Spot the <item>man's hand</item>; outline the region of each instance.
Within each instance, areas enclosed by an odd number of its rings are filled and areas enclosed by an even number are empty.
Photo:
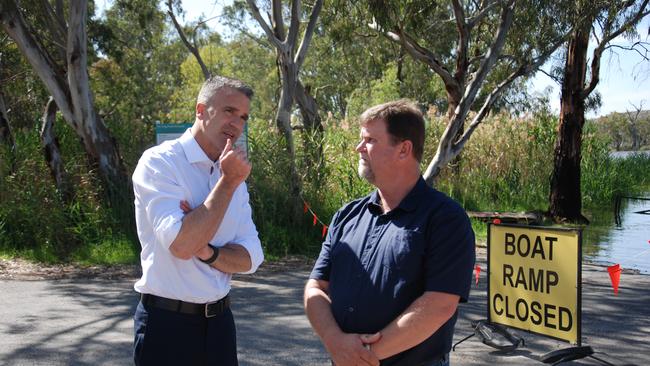
[[[223,150],[219,159],[222,175],[222,179],[232,187],[236,187],[244,181],[249,176],[251,169],[251,165],[247,160],[243,151],[238,149],[233,149],[232,143],[231,139],[227,139],[227,143]]]
[[[378,333],[372,335],[344,334],[341,336],[332,337],[325,345],[332,358],[333,362],[337,366],[362,365],[375,366],[379,365],[379,360],[369,349],[365,347],[365,344],[370,344],[376,342],[382,336]]]

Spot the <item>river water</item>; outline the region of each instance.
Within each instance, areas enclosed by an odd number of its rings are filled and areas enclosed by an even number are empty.
[[[618,263],[623,269],[635,269],[643,273],[650,274],[650,192],[637,196],[644,199],[625,198],[621,199],[620,222],[616,223],[614,207],[593,214],[591,224],[586,227],[583,232],[583,258],[592,262],[609,265]]]

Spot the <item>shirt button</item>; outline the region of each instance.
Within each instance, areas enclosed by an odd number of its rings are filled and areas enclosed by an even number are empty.
[[[354,308],[353,307],[349,307],[348,310],[350,313],[354,312]]]

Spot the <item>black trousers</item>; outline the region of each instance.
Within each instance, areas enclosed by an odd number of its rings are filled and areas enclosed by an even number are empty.
[[[134,364],[140,366],[157,365],[199,365],[238,366],[236,346],[236,331],[233,316],[231,310],[227,309],[220,315],[210,318],[200,315],[192,315],[170,311],[143,305],[141,301],[137,307],[134,317]]]

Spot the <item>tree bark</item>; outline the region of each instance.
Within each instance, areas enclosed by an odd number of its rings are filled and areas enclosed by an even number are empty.
[[[276,125],[285,138],[290,161],[291,191],[294,209],[293,220],[298,221],[302,214],[302,180],[297,170],[295,146],[291,124],[291,113],[295,101],[297,101],[302,112],[315,111],[317,117],[317,109],[313,108],[316,104],[306,93],[296,96],[299,80],[299,71],[304,62],[316,25],[316,23],[324,0],[315,1],[301,40],[298,46],[298,34],[300,29],[301,1],[295,0],[290,3],[291,18],[287,35],[284,25],[281,0],[272,0],[272,6],[271,25],[263,18],[254,0],[246,0],[252,15],[261,27],[270,42],[276,49],[281,80],[281,92],[276,119]],[[320,118],[303,118],[303,123],[320,123]]]
[[[0,143],[5,144],[9,146],[12,152],[15,151],[15,142],[11,130],[7,113],[6,106],[4,100],[4,96],[0,90]]]
[[[582,204],[581,195],[581,153],[582,131],[585,121],[585,100],[598,84],[601,56],[612,40],[635,25],[648,14],[647,7],[650,0],[643,0],[639,3],[633,1],[621,2],[616,5],[607,5],[603,8],[586,8],[581,10],[584,20],[576,26],[568,44],[562,88],[560,118],[554,156],[554,168],[551,178],[549,201],[549,215],[557,221],[568,221],[582,223],[589,222],[581,213]],[[594,22],[601,25],[601,34],[594,49],[591,64],[589,84],[586,82],[587,68],[587,55],[590,31]],[[603,10],[609,11],[608,17],[604,19],[597,18]],[[625,14],[628,9],[632,10],[630,14]],[[622,22],[615,21],[617,16]]]
[[[576,222],[588,222],[581,213],[582,204],[581,195],[581,152],[582,132],[585,121],[585,96],[584,92],[587,64],[587,55],[589,38],[590,22],[588,25],[576,30],[569,41],[565,65],[561,96],[560,120],[558,130],[558,138],[556,142],[554,156],[554,167],[551,180],[549,215],[557,220]]]
[[[291,111],[294,100],[294,93],[296,86],[296,75],[294,63],[285,64],[280,54],[280,65],[282,82],[282,86],[276,119],[276,123],[278,128],[283,135],[285,140],[289,159],[291,180],[290,181],[291,200],[293,209],[292,219],[297,222],[301,215],[300,207],[301,208],[302,179],[298,173],[296,162],[295,144],[291,124]]]
[[[312,131],[318,131],[322,132],[323,128],[316,101],[311,95],[308,89],[303,86],[299,79],[297,80],[295,94],[295,100],[301,112],[305,129]]]
[[[318,106],[315,100],[310,94],[308,88],[305,88],[298,79],[296,86],[295,98],[302,115],[304,130],[303,129],[306,153],[306,159],[305,166],[307,175],[317,186],[321,184],[321,176],[319,173],[324,164],[323,149],[323,128],[320,116],[318,112]]]
[[[52,97],[50,97],[46,106],[42,119],[42,126],[40,134],[41,141],[45,158],[58,191],[63,202],[68,203],[72,201],[73,195],[73,190],[68,178],[68,175],[65,169],[62,156],[60,149],[58,140],[54,132],[54,125],[56,117],[57,108],[56,103]]]
[[[0,20],[4,29],[18,46],[54,99],[65,120],[74,130],[80,138],[91,163],[97,166],[104,184],[109,204],[124,205],[124,202],[131,202],[132,192],[116,143],[94,108],[93,100],[89,85],[87,66],[87,39],[86,34],[87,2],[80,0],[70,1],[67,45],[67,67],[62,67],[54,61],[35,34],[28,32],[29,27],[26,23],[15,2],[10,0],[0,0]],[[59,40],[62,44],[65,40]]]

